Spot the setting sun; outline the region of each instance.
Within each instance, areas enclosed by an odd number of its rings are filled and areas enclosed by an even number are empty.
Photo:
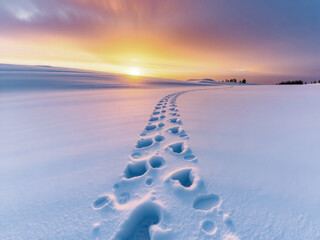
[[[142,75],[141,74],[141,70],[139,68],[135,67],[131,67],[128,72],[129,75],[138,76]]]

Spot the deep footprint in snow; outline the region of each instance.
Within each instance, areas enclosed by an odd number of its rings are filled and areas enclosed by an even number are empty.
[[[118,240],[147,240],[151,239],[150,235],[149,230],[151,226],[159,223],[161,219],[161,208],[156,204],[152,202],[146,202],[139,206],[133,211],[131,215],[121,227],[119,231],[114,238]]]
[[[156,142],[161,142],[165,140],[165,139],[166,138],[161,135],[156,135],[154,138]]]
[[[159,118],[157,117],[152,117],[148,120],[151,122],[157,121]]]
[[[144,139],[140,139],[137,143],[136,148],[145,148],[150,146],[154,143],[153,142],[152,138],[142,138]]]
[[[166,162],[164,158],[160,156],[154,156],[150,158],[149,163],[152,168],[160,168],[166,165]]]
[[[220,201],[220,197],[218,195],[214,194],[207,194],[209,195],[205,195],[197,197],[193,204],[193,208],[197,210],[202,210],[206,211],[210,210],[214,207],[218,205]]]
[[[137,177],[144,175],[147,171],[148,169],[147,164],[145,160],[142,161],[130,163],[128,164],[126,170],[125,168],[124,174],[125,178],[129,179]]]
[[[191,173],[192,169],[183,169],[175,172],[171,175],[171,179],[174,180],[179,181],[182,186],[186,188],[188,188],[192,186],[194,179],[194,178]]]
[[[157,128],[157,126],[155,125],[148,125],[144,128],[146,129],[144,130],[151,131]]]
[[[178,119],[179,118],[172,118],[168,120],[172,123],[177,123]]]
[[[174,153],[178,153],[179,154],[183,152],[185,148],[184,143],[182,142],[178,142],[173,144],[172,144],[168,146],[170,150]]]
[[[168,131],[174,134],[179,134],[181,132],[181,128],[179,127],[171,127],[173,128],[169,128]]]

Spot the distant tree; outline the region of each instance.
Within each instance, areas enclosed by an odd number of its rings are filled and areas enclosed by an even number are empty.
[[[292,85],[303,84],[303,81],[301,80],[295,80],[297,81],[292,81],[280,82],[279,85]]]
[[[246,79],[244,79],[241,81],[240,82],[244,84],[246,83]]]
[[[304,83],[307,84],[307,82]]]

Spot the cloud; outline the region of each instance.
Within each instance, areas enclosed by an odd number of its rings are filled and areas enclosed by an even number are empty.
[[[320,34],[320,17],[318,13],[320,6],[320,1],[316,0],[281,0],[258,1],[252,0],[162,0],[156,1],[146,0],[12,0],[0,2],[0,34],[9,38],[25,37],[29,35],[68,39],[78,45],[82,46],[84,50],[115,64],[121,62],[116,55],[128,53],[125,57],[148,51],[157,59],[145,58],[149,65],[166,64],[188,59],[190,65],[193,61],[208,62],[204,68],[209,69],[209,64],[214,67],[228,69],[243,69],[254,68],[260,71],[271,72],[297,71],[302,72],[315,72],[315,63],[320,61],[320,47],[318,43]]]

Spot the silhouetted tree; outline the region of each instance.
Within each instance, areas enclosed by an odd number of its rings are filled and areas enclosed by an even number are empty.
[[[244,85],[246,83],[246,79],[244,79],[241,81]]]
[[[292,85],[303,84],[303,81],[301,80],[295,80],[297,81],[292,81],[280,82],[279,85]]]

